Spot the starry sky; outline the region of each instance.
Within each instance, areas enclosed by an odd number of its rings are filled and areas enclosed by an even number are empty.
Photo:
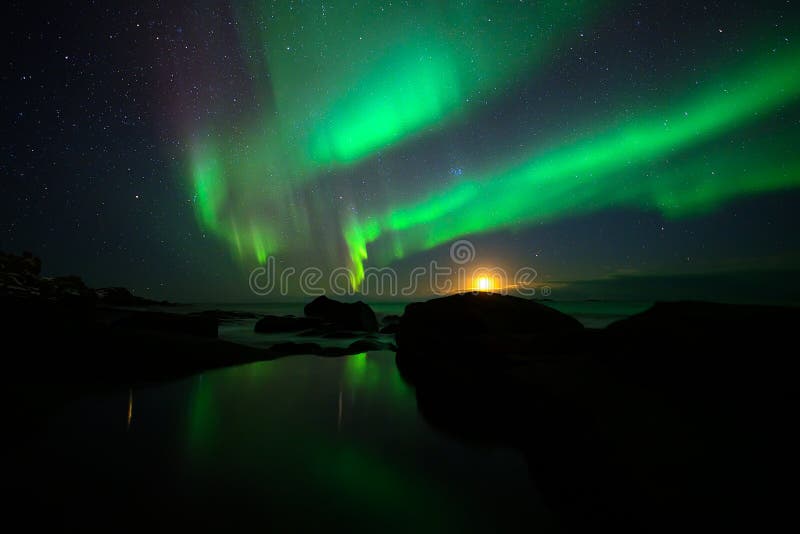
[[[42,257],[46,274],[80,274],[91,286],[124,285],[144,296],[195,301],[252,300],[247,275],[270,256],[282,267],[347,268],[353,286],[360,286],[365,267],[394,267],[402,275],[433,260],[447,262],[451,242],[468,238],[476,248],[476,265],[513,270],[530,265],[556,298],[709,298],[729,300],[800,301],[800,149],[800,6],[790,0],[749,2],[560,0],[489,2],[192,1],[67,2],[46,10],[24,1],[4,5],[0,151],[0,249],[10,252],[29,250]]]

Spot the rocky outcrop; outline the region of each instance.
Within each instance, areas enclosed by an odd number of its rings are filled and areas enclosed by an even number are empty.
[[[95,298],[94,292],[84,284],[82,280],[76,276],[41,277],[41,260],[27,251],[20,256],[0,252],[0,296],[19,298],[39,298],[51,300],[69,299],[73,301],[77,298],[92,302]]]
[[[382,326],[379,333],[386,334],[395,334],[399,328],[400,320],[402,318],[398,315],[389,314],[382,318],[381,322]]]
[[[319,319],[339,330],[352,330],[374,332],[378,332],[378,322],[374,312],[368,305],[361,301],[353,303],[345,303],[333,300],[325,296],[320,296],[304,307],[304,313],[306,317]]]
[[[304,307],[305,317],[285,316],[265,316],[255,324],[255,333],[291,333],[300,338],[315,338],[319,341],[299,342],[289,341],[276,344],[268,349],[269,354],[275,357],[293,354],[311,354],[323,356],[340,356],[375,350],[396,350],[395,344],[382,340],[377,332],[378,324],[375,314],[369,306],[360,301],[352,304],[335,301],[326,297],[319,297]],[[333,340],[355,340],[345,349]]]
[[[528,353],[536,343],[548,343],[568,337],[574,337],[583,331],[583,326],[576,319],[534,301],[512,296],[487,293],[464,293],[408,305],[400,321],[396,336],[399,348],[404,353],[440,358],[456,355],[460,358],[473,357],[489,359],[499,355]]]
[[[161,306],[170,306],[175,304],[165,301],[157,301],[133,295],[127,288],[121,287],[108,287],[93,290],[96,296],[99,304],[110,306],[135,307],[160,305]]]
[[[783,451],[785,421],[791,420],[787,393],[793,391],[794,363],[789,355],[800,316],[797,308],[731,305],[696,302],[660,303],[648,310],[599,330],[581,329],[548,312],[516,302],[479,296],[408,306],[401,322],[397,363],[405,379],[414,385],[419,409],[430,424],[446,432],[482,442],[510,445],[524,452],[532,476],[546,504],[570,530],[581,531],[603,528],[620,532],[673,531],[686,524],[728,528],[742,524],[771,485],[765,473],[782,472],[792,451]],[[516,322],[507,313],[515,308],[529,321]]]
[[[662,340],[668,342],[688,336],[709,338],[724,334],[738,333],[743,335],[750,331],[756,330],[764,334],[779,335],[792,330],[800,323],[800,309],[776,306],[730,304],[695,301],[678,301],[674,302],[658,302],[645,311],[610,324],[605,330],[618,337],[668,336]]]
[[[156,305],[174,305],[166,301],[155,301],[133,295],[127,288],[114,287],[95,289],[89,288],[80,277],[74,275],[50,277],[41,277],[42,261],[27,251],[20,256],[0,252],[0,297],[4,296],[18,298],[45,299],[51,301],[69,300],[73,303],[81,300],[81,305],[90,306],[98,305],[122,307],[136,307]]]

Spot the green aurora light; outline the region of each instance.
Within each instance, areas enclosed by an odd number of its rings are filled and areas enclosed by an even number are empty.
[[[393,243],[381,262],[402,258],[405,252],[426,250],[464,235],[476,234],[624,205],[634,205],[646,210],[657,210],[671,217],[679,217],[710,209],[735,196],[798,186],[800,181],[794,143],[786,140],[762,146],[744,159],[740,151],[727,147],[680,168],[662,165],[654,171],[647,168],[660,158],[677,156],[680,152],[744,124],[755,121],[800,96],[800,61],[795,53],[769,60],[729,79],[723,86],[694,95],[660,110],[542,153],[531,155],[526,162],[469,179],[411,205],[397,207],[385,213],[352,221],[344,235],[349,247],[354,286],[358,287],[363,278],[363,263],[368,257],[367,246],[389,232]],[[753,170],[743,172],[747,162]]]
[[[324,4],[275,7],[262,2],[239,2],[240,38],[260,104],[248,118],[214,120],[191,141],[192,188],[199,226],[226,241],[242,263],[254,259],[263,265],[269,255],[302,249],[350,268],[352,285],[357,288],[363,279],[365,262],[383,265],[463,236],[485,233],[625,206],[681,218],[711,210],[736,197],[800,186],[800,165],[793,141],[798,125],[736,145],[735,136],[794,105],[800,95],[800,54],[793,38],[779,49],[753,45],[749,52],[709,70],[699,86],[684,80],[655,96],[622,94],[616,121],[590,125],[579,134],[537,142],[534,150],[516,148],[444,183],[434,172],[428,178],[427,189],[395,201],[392,191],[375,186],[373,202],[362,201],[349,210],[334,207],[318,190],[359,165],[379,159],[383,151],[398,149],[474,119],[477,102],[496,101],[522,80],[532,80],[554,49],[600,12],[599,3],[549,1],[523,6],[479,2],[445,8],[433,2],[418,2],[402,8],[337,5],[325,11]],[[638,112],[627,108],[630,101],[637,102]]]
[[[366,8],[346,4],[326,7],[325,3],[273,6],[261,1],[238,2],[241,41],[260,99],[259,110],[242,122],[215,121],[192,140],[192,184],[198,221],[203,229],[227,240],[239,258],[255,257],[261,264],[268,255],[284,249],[294,236],[311,236],[304,206],[298,206],[297,195],[307,183],[323,179],[329,170],[361,161],[380,150],[441,128],[464,116],[472,106],[498,96],[548,56],[549,51],[574,30],[581,17],[598,9],[603,2],[548,0],[529,5],[477,2],[447,6],[425,0],[407,5]],[[278,224],[275,212],[285,215]]]

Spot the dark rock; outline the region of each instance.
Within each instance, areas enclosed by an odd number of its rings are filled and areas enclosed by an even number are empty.
[[[133,295],[130,290],[123,287],[107,287],[94,290],[99,303],[108,306],[132,306],[130,307],[159,305],[166,306],[171,306],[175,304],[165,301],[158,301]]]
[[[408,305],[402,318],[396,336],[399,348],[403,353],[430,354],[434,357],[450,355],[461,356],[465,355],[492,356],[503,354],[527,353],[538,343],[582,332],[583,326],[576,319],[539,303],[518,297],[487,293],[465,293]]]
[[[209,317],[153,312],[136,312],[114,322],[114,326],[123,328],[165,332],[210,338],[216,338],[218,334],[217,327],[217,322],[214,318]]]
[[[353,303],[343,303],[328,298],[324,296],[320,296],[305,306],[304,312],[307,317],[317,318],[336,326],[338,329],[378,332],[378,324],[377,319],[373,311],[368,305],[361,301]]]
[[[381,321],[382,324],[387,325],[397,324],[400,322],[401,316],[392,314],[391,314],[384,316]]]
[[[381,328],[380,333],[385,334],[394,334],[398,331],[400,322],[402,317],[398,315],[387,315],[383,317],[381,322],[384,326]]]
[[[78,276],[64,276],[52,278],[44,278],[40,276],[42,261],[27,252],[20,256],[0,252],[0,296],[6,296],[26,298],[39,298],[51,300],[69,299],[71,302],[81,298],[89,303],[96,299],[93,291],[87,287]]]
[[[643,312],[615,322],[607,326],[607,331],[619,335],[646,335],[667,334],[681,337],[687,335],[713,336],[725,332],[738,332],[743,334],[748,330],[757,329],[760,333],[781,334],[795,327],[800,319],[800,308],[773,306],[729,304],[692,301],[679,301],[677,302],[658,302]]]
[[[431,309],[406,331],[406,318],[416,318],[413,305],[408,307],[401,326],[397,364],[405,378],[414,384],[419,411],[431,425],[445,432],[484,443],[512,445],[522,451],[546,506],[564,523],[566,531],[588,531],[599,527],[618,532],[671,532],[686,524],[725,528],[762,522],[766,512],[785,499],[782,488],[763,496],[794,456],[785,425],[795,404],[788,401],[796,371],[791,351],[800,314],[797,308],[680,302],[664,303],[601,330],[538,330],[523,343],[503,342],[503,336],[517,337],[520,329],[496,324],[490,327],[507,333],[494,335],[483,330],[488,322],[469,313],[454,316],[470,325],[468,330],[435,320],[437,309]],[[468,364],[455,356],[470,355],[470,348],[457,340],[465,336],[497,345],[482,345],[485,353]],[[528,353],[506,365],[486,365],[509,347]],[[422,355],[403,352],[409,347],[419,347]],[[557,355],[551,350],[561,344],[567,348]],[[443,359],[434,346],[454,358]],[[570,343],[568,337],[578,338],[582,343]],[[471,337],[469,328],[483,333]],[[426,336],[413,337],[420,329]]]
[[[80,277],[72,275],[70,276],[62,276],[42,279],[47,282],[49,282],[50,290],[56,295],[89,296],[93,298],[95,296],[92,290],[89,289]]]
[[[380,333],[383,334],[396,334],[396,333],[399,329],[399,323],[396,323],[392,324],[388,324],[388,325],[381,328]]]
[[[254,328],[256,333],[264,333],[297,332],[318,327],[323,323],[318,319],[306,317],[284,316],[277,316],[269,315],[260,319],[256,324]]]
[[[13,254],[7,254],[0,251],[0,272],[7,273],[12,273],[19,274],[31,277],[36,277],[40,276],[42,263],[39,258],[26,251],[20,256]]]

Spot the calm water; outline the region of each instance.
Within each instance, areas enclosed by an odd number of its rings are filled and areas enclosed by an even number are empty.
[[[72,523],[96,526],[112,519],[110,528],[163,526],[260,530],[296,528],[354,531],[525,531],[549,529],[551,519],[528,476],[525,460],[514,450],[460,442],[431,428],[418,414],[413,390],[399,377],[392,352],[376,352],[335,359],[301,356],[208,372],[180,381],[130,391],[126,389],[70,402],[51,419],[37,444],[41,451],[30,479],[47,481],[35,488],[63,507],[60,512]]]

